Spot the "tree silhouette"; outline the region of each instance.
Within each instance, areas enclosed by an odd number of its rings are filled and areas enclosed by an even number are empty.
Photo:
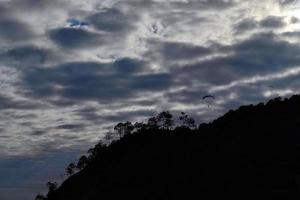
[[[138,132],[139,132],[146,128],[147,126],[145,123],[141,122],[136,122],[134,125],[134,127],[137,133]]]
[[[44,195],[40,194],[38,194],[35,198],[35,200],[46,200],[47,199]]]
[[[146,126],[148,127],[146,128],[153,129],[158,128],[158,121],[156,117],[152,117],[150,118],[149,118]]]
[[[82,170],[88,163],[89,159],[84,155],[82,156],[81,156],[77,163],[76,167],[78,170]]]
[[[115,133],[117,132],[109,131],[105,134],[104,139],[104,141],[109,144],[112,143],[119,138],[117,134]]]
[[[183,112],[181,112],[181,116],[179,118],[180,122],[181,120],[182,126],[182,127],[194,129],[193,128],[197,127],[196,126],[195,121],[194,119],[190,117],[186,114]]]
[[[294,96],[289,99],[276,98],[268,102],[255,105],[242,106],[236,110],[231,110],[221,117],[207,124],[202,124],[195,128],[195,121],[183,111],[179,117],[181,124],[173,130],[173,118],[169,112],[163,112],[155,117],[150,118],[146,124],[142,122],[133,124],[135,131],[130,131],[131,134],[121,138],[116,137],[117,131],[113,132],[115,138],[120,139],[104,146],[102,141],[89,151],[87,167],[80,171],[74,176],[70,177],[53,193],[51,188],[46,200],[88,200],[99,199],[114,200],[123,198],[136,200],[141,199],[155,200],[160,199],[181,199],[204,198],[203,193],[219,191],[217,195],[235,192],[265,192],[272,195],[279,194],[285,197],[296,195],[300,195],[299,181],[300,149],[299,143],[300,139],[299,130],[300,96]],[[119,130],[123,133],[124,122]],[[84,164],[86,159],[82,158]]]
[[[174,123],[173,117],[171,113],[167,111],[166,111],[159,113],[156,118],[159,126],[160,127],[164,129],[171,129]]]
[[[58,185],[56,182],[53,182],[49,181],[49,183],[48,181],[46,185],[48,189],[48,194],[51,194],[52,193],[57,189]]]
[[[67,166],[66,171],[67,175],[70,176],[74,174],[75,173],[76,165],[73,163],[71,163]]]
[[[134,129],[134,127],[131,122],[128,121],[124,123],[118,123],[114,128],[114,130],[116,130],[120,138],[131,133]]]

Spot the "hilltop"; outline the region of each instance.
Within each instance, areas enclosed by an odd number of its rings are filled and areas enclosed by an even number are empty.
[[[288,99],[277,98],[263,104],[243,106],[234,111],[230,111],[223,116],[207,124],[202,124],[198,127],[194,127],[193,120],[184,114],[183,125],[176,128],[171,128],[172,120],[166,111],[163,116],[149,119],[148,124],[141,124],[121,123],[116,128],[122,138],[108,145],[100,143],[90,150],[90,156],[81,158],[81,170],[75,174],[71,171],[71,176],[58,187],[50,188],[46,200],[93,200],[98,199],[113,200],[117,199],[146,200],[167,200],[200,198],[209,192],[211,196],[222,196],[229,193],[243,192],[248,193],[266,193],[271,195],[290,196],[298,195],[300,191],[300,96],[295,95]],[[162,123],[156,123],[155,119]]]

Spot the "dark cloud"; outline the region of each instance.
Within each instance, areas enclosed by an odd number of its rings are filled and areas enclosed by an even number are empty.
[[[107,121],[112,121],[116,123],[123,121],[129,121],[135,119],[139,117],[151,117],[155,115],[157,111],[153,110],[149,110],[141,109],[137,111],[131,111],[119,113],[114,114],[106,116],[103,118]]]
[[[100,101],[107,100],[111,101],[118,100],[124,98],[134,98],[139,92],[154,91],[158,91],[163,90],[169,87],[170,81],[168,74],[142,75],[140,76],[124,77],[120,74],[116,75],[108,76],[99,76],[89,75],[85,77],[84,76],[80,77],[76,80],[71,77],[71,79],[66,88],[62,91],[61,95],[64,97],[74,99],[79,99],[83,100],[88,99],[92,99]]]
[[[279,0],[279,3],[282,5],[287,5],[291,4],[296,3],[297,0]]]
[[[289,32],[283,32],[281,35],[285,37],[292,38],[297,38],[295,39],[300,38],[300,31],[291,31]]]
[[[93,47],[101,45],[102,41],[101,35],[96,33],[91,32],[85,29],[79,28],[58,28],[60,29],[55,29],[50,31],[49,33],[50,39],[54,41],[55,43],[64,48],[70,49],[77,48]]]
[[[189,43],[171,42],[163,42],[161,46],[159,50],[159,51],[162,55],[162,58],[165,59],[169,59],[174,60],[183,59],[187,60],[197,58],[203,57],[208,55],[212,53],[212,50],[208,48],[194,45]]]
[[[102,118],[97,112],[97,108],[95,107],[85,107],[87,108],[83,108],[76,111],[76,114],[83,118],[85,120],[86,120],[98,123],[102,120]]]
[[[133,78],[134,79],[129,82],[129,88],[133,89],[132,90],[137,92],[142,91],[162,91],[168,89],[170,86],[170,75],[166,73],[161,73],[159,74],[155,74],[139,75],[131,78]]]
[[[174,69],[170,70],[179,85],[193,85],[195,82],[199,84],[213,84],[217,85],[229,83],[240,76],[231,68],[227,62],[227,58],[220,57],[216,58],[203,61],[188,65],[178,66]]]
[[[14,47],[5,51],[2,53],[0,55],[1,60],[5,62],[5,61],[9,63],[13,63],[25,65],[26,64],[32,65],[41,64],[47,61],[47,59],[51,56],[51,52],[48,50],[41,48],[33,46],[20,46],[18,47]]]
[[[247,18],[242,20],[235,25],[233,27],[235,33],[238,34],[244,33],[246,32],[258,30],[258,28],[263,29],[274,29],[283,28],[288,24],[284,21],[285,19],[284,17],[274,16],[269,16],[259,21],[258,21],[252,18]]]
[[[146,64],[142,62],[143,61],[127,58],[122,58],[117,60],[112,64],[112,68],[116,70],[120,73],[124,75],[129,74],[131,74],[143,71],[143,66]]]
[[[98,111],[97,107],[85,107],[87,108],[80,109],[76,111],[76,114],[81,117],[85,120],[87,120],[90,122],[94,122],[95,124],[111,122],[117,123],[123,121],[127,120],[128,121],[143,117],[149,117],[154,116],[156,111],[155,110],[143,109],[136,110],[134,111],[116,112],[108,114],[100,114],[96,112]],[[134,103],[133,102],[129,103],[130,104],[127,106],[132,106],[130,105]],[[154,102],[152,100],[151,104],[152,106]],[[138,105],[142,105],[139,103],[138,101]],[[118,110],[118,107],[114,109]]]
[[[219,52],[226,53],[228,56],[219,56],[192,64],[173,66],[171,71],[172,77],[176,80],[175,83],[182,85],[192,85],[196,82],[199,84],[209,84],[218,85],[227,84],[235,80],[250,76],[259,75],[265,75],[300,65],[300,46],[283,40],[271,33],[263,33],[261,34],[256,34],[247,39],[241,41],[237,41],[235,44],[228,46],[219,46]]]
[[[26,101],[21,101],[1,95],[0,96],[0,110],[15,109],[21,110],[34,109],[39,107],[39,105],[32,103],[34,102]]]
[[[97,29],[102,31],[111,32],[127,32],[133,29],[134,28],[134,24],[137,20],[137,18],[134,19],[134,16],[132,16],[132,13],[125,14],[121,11],[115,8],[111,8],[109,9],[105,9],[100,12],[99,12],[88,17],[87,21]]]
[[[300,46],[296,44],[291,43],[281,39],[272,33],[263,33],[252,36],[248,39],[238,43],[232,46],[231,49],[235,52],[233,56],[229,56],[229,57],[225,59],[225,64],[226,63],[233,67],[235,71],[239,72],[241,74],[247,74],[273,72],[277,70],[295,66],[300,63],[300,57],[298,56],[300,52]]]
[[[296,24],[300,22],[299,18],[295,17],[292,17],[290,20],[291,25],[292,24]]]
[[[47,134],[48,132],[45,130],[33,130],[30,134],[30,135],[35,136],[42,136]]]
[[[59,129],[72,130],[78,130],[78,129],[82,130],[82,128],[86,127],[82,124],[63,124],[65,125],[61,125],[55,128]]]
[[[258,26],[258,24],[256,20],[252,19],[245,19],[243,20],[234,26],[234,29],[237,34],[255,30]]]
[[[287,25],[286,24],[284,21],[284,18],[283,17],[273,16],[269,16],[259,22],[260,26],[263,28],[270,28],[272,29],[281,28]]]
[[[21,41],[25,41],[32,38],[34,35],[31,28],[26,24],[18,20],[14,19],[8,19],[4,18],[0,19],[0,39],[2,39],[7,40],[12,42]]]
[[[175,7],[182,8],[180,9],[197,10],[205,10],[220,9],[224,9],[229,8],[235,6],[237,2],[234,0],[218,0],[200,1],[195,1],[191,0],[189,1],[177,1],[173,3]]]
[[[47,10],[56,9],[67,8],[69,3],[67,1],[61,0],[50,0],[52,1],[44,0],[10,0],[10,2],[6,2],[7,5],[15,12],[16,12],[19,10],[24,10],[32,12],[39,12],[41,13],[46,11]]]
[[[25,74],[24,80],[33,93],[34,94],[42,97],[51,96],[55,96],[57,95],[69,99],[86,100],[91,99],[100,101],[107,100],[113,100],[131,97],[132,99],[138,92],[151,91],[158,91],[166,89],[170,86],[170,78],[168,74],[134,74],[133,72],[137,70],[138,67],[142,69],[144,67],[137,65],[138,61],[127,59],[122,59],[110,64],[92,63],[69,63],[50,68],[36,68],[29,71]],[[125,72],[123,68],[132,68]]]
[[[204,102],[201,100],[203,96],[207,95],[207,90],[204,89],[206,88],[196,88],[198,89],[184,90],[176,92],[168,93],[166,96],[170,101],[185,104],[200,104]]]

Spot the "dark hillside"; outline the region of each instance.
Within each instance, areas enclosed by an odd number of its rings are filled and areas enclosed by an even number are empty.
[[[300,194],[300,96],[294,96],[289,99],[282,100],[278,98],[263,104],[244,106],[235,111],[230,111],[222,117],[209,124],[203,124],[194,130],[184,127],[178,127],[174,129],[143,128],[132,134],[127,134],[119,140],[108,146],[98,146],[97,153],[83,169],[69,178],[57,189],[49,192],[47,200],[89,200],[104,199],[159,200],[192,199],[199,199],[208,193],[221,196],[227,193],[238,192],[254,193],[263,192],[271,195],[290,196]]]

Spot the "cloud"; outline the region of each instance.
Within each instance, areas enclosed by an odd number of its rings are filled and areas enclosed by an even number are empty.
[[[241,40],[237,40],[234,44],[227,46],[218,46],[214,45],[211,49],[218,47],[216,51],[226,53],[219,56],[215,56],[208,59],[191,64],[176,65],[171,68],[171,73],[177,87],[182,89],[175,90],[166,94],[169,102],[177,102],[183,105],[192,105],[202,103],[200,100],[203,95],[212,93],[215,95],[225,97],[227,94],[223,92],[234,92],[240,96],[233,99],[237,102],[229,105],[237,105],[240,101],[249,103],[256,101],[263,100],[263,91],[267,90],[267,86],[263,89],[259,87],[251,87],[257,84],[271,85],[275,85],[274,81],[276,80],[276,85],[282,85],[280,82],[292,83],[291,79],[286,80],[289,77],[298,77],[299,74],[297,68],[300,64],[300,57],[298,56],[300,52],[300,46],[284,40],[277,35],[272,33],[255,34],[248,38]],[[248,89],[255,91],[255,95],[250,97],[246,92]],[[227,102],[233,102],[229,98],[223,103],[222,107],[228,109]]]
[[[282,5],[286,5],[296,3],[297,0],[281,0],[278,2]]]
[[[34,9],[43,10],[41,11],[61,6],[65,6],[67,5],[67,1],[55,0],[50,1],[44,0],[12,0],[9,2],[11,5],[11,7],[16,8],[30,10],[36,10]]]
[[[61,125],[55,128],[59,129],[72,130],[72,131],[75,130],[79,131],[79,130],[83,131],[81,130],[85,127],[84,126],[83,124],[65,124]]]
[[[0,39],[3,39],[10,42],[21,41],[21,42],[33,38],[34,34],[28,24],[27,24],[16,19],[7,19],[3,18],[5,19],[0,19],[0,27],[2,27],[0,30]]]
[[[197,9],[203,10],[220,9],[224,9],[229,8],[237,4],[235,0],[219,0],[201,1],[195,1],[191,0],[189,1],[175,1],[174,4],[176,8],[181,8],[189,10],[199,10]]]
[[[45,63],[48,59],[52,59],[52,52],[49,51],[51,50],[48,50],[34,46],[16,46],[18,47],[14,47],[7,49],[1,53],[0,54],[2,61],[8,64],[23,65],[34,65],[41,64]]]
[[[158,43],[159,47],[157,51],[161,54],[161,59],[180,60],[187,60],[204,57],[212,53],[212,50],[208,48],[200,46],[197,46],[189,43],[171,42],[164,42],[159,44]]]
[[[51,135],[54,127],[62,127],[55,130],[62,137],[70,132],[72,125],[82,124],[88,135],[74,138],[89,141],[95,138],[88,134],[95,133],[96,127],[87,125],[94,123],[92,118],[97,117],[99,123],[105,121],[107,127],[123,117],[134,118],[157,109],[179,109],[177,103],[181,103],[181,108],[188,108],[192,104],[201,112],[206,113],[198,99],[201,95],[210,92],[212,88],[225,86],[240,80],[246,80],[259,74],[263,77],[299,66],[299,46],[294,41],[299,40],[298,34],[290,27],[297,26],[295,19],[288,23],[292,16],[285,10],[293,5],[293,1],[268,1],[260,2],[256,0],[247,3],[235,0],[190,1],[150,1],[146,0],[130,1],[109,0],[100,2],[92,0],[87,1],[52,1],[40,0],[35,3],[31,0],[15,0],[0,4],[1,23],[8,29],[0,29],[1,44],[0,59],[1,71],[17,71],[13,76],[1,77],[0,87],[3,95],[1,99],[1,108],[5,113],[6,121],[24,113],[28,117],[18,118],[18,124],[16,129],[4,127],[3,132],[13,132],[17,136],[25,123],[33,130],[25,132],[29,135],[34,134],[41,139],[50,140],[46,136]],[[92,107],[96,111],[86,112],[86,118],[80,115],[73,116],[73,112],[89,106],[91,102],[96,103]],[[248,102],[248,96],[242,92],[245,88],[237,88],[235,93],[240,96],[236,103]],[[86,22],[90,25],[69,27],[68,19],[77,19]],[[59,121],[56,111],[65,109],[69,116],[61,114]],[[48,119],[54,125],[50,127],[42,119]],[[78,123],[77,117],[82,117],[83,123]],[[106,114],[119,111],[115,116]],[[63,142],[57,141],[58,146]],[[223,103],[225,109],[227,104]],[[39,122],[44,128],[39,126]]]
[[[288,32],[284,32],[283,31],[282,36],[290,38],[297,38],[295,39],[300,38],[300,32],[298,31],[290,31]]]
[[[87,18],[87,21],[92,25],[98,30],[113,33],[125,33],[133,29],[134,29],[134,24],[136,20],[133,16],[129,14],[125,14],[121,11],[115,8],[108,8],[110,9],[105,9],[92,15]]]
[[[272,33],[264,33],[255,35],[246,40],[236,44],[230,48],[236,53],[227,59],[226,63],[227,63],[234,67],[235,70],[242,74],[257,73],[261,73],[272,72],[275,70],[287,68],[293,66],[297,66],[300,60],[298,56],[296,56],[300,50],[299,45],[291,43],[287,41],[281,39]]]
[[[122,58],[117,60],[113,63],[112,64],[112,68],[115,68],[119,73],[123,74],[123,75],[136,73],[141,72],[143,71],[145,63],[142,62],[142,61],[129,58]]]
[[[113,121],[120,122],[125,121],[129,121],[133,119],[141,118],[150,117],[155,115],[157,111],[156,111],[152,109],[143,109],[130,111],[122,112],[118,112],[116,109],[116,112],[108,114],[102,115],[96,113],[98,112],[94,109],[83,109],[78,111],[78,115],[82,117],[87,120],[94,122],[96,124],[101,123],[105,123]]]
[[[294,17],[291,17],[290,22],[292,24],[296,24],[300,22],[300,20],[296,17],[292,16]]]
[[[22,110],[35,109],[39,107],[40,106],[29,101],[25,101],[15,100],[11,98],[1,95],[0,96],[0,110],[14,109],[18,110]]]
[[[38,68],[28,71],[24,79],[26,83],[35,95],[42,97],[60,96],[60,97],[73,100],[82,100],[111,101],[124,98],[134,98],[139,92],[154,91],[160,91],[168,88],[170,84],[170,78],[168,74],[134,74],[134,72],[144,67],[137,64],[140,62],[126,58],[125,58],[109,64],[97,63],[89,63],[79,62],[62,64],[62,65],[50,68]]]
[[[246,32],[247,31],[251,31],[255,30],[258,26],[258,22],[257,24],[256,20],[252,19],[245,19],[241,21],[234,26],[234,29],[237,34]]]
[[[264,28],[273,28],[271,29],[277,28],[281,28],[287,25],[286,24],[284,21],[284,18],[283,17],[273,16],[268,16],[268,17],[264,19],[261,21],[260,22],[260,26]]]
[[[60,28],[52,30],[49,33],[50,39],[52,39],[55,43],[61,47],[68,49],[79,48],[83,48],[94,47],[100,45],[101,45],[101,35],[96,33],[94,33],[84,29],[74,28]]]
[[[260,29],[267,29],[271,30],[283,28],[287,26],[287,24],[284,17],[276,16],[268,16],[259,21],[253,18],[247,18],[240,21],[236,24],[235,24],[233,28],[236,34],[241,34],[247,32],[252,32],[256,30],[256,31]],[[295,21],[295,20],[296,19],[292,20]]]

